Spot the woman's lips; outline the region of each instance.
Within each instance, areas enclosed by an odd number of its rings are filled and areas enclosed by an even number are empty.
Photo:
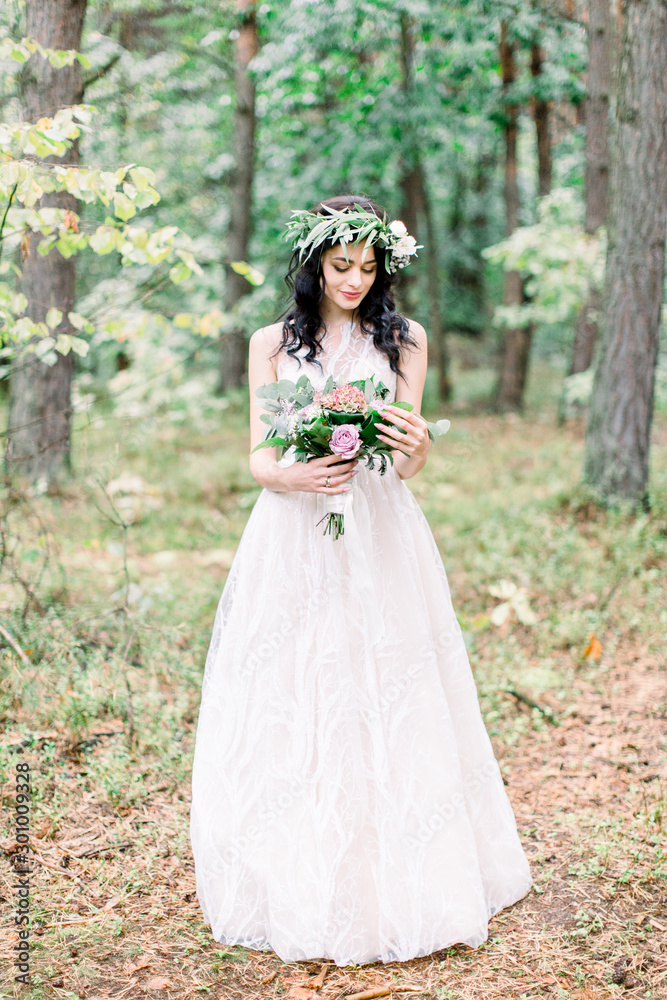
[[[360,292],[356,293],[352,293],[342,292],[343,295],[348,298],[356,298],[361,294]]]

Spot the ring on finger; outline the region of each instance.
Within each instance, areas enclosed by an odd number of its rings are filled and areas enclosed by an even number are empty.
[[[330,478],[328,475],[325,480],[325,486],[326,488],[330,488]]]

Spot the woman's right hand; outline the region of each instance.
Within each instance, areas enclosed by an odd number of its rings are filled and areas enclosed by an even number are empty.
[[[341,461],[340,457],[335,454],[321,458],[312,459],[305,463],[296,460],[292,465],[280,468],[280,478],[282,482],[282,489],[290,492],[295,491],[321,493],[331,495],[339,494],[351,488],[350,480],[357,474],[358,460]]]

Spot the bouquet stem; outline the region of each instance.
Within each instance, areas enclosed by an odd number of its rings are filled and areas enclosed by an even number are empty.
[[[354,486],[352,486],[349,491],[339,494],[331,494],[326,496],[325,501],[325,507],[326,513],[316,524],[325,523],[323,534],[330,534],[335,541],[344,534],[345,517],[344,513],[347,506],[352,501]]]
[[[340,536],[344,534],[344,516],[342,513],[330,512],[317,522],[318,525],[325,521],[325,525],[323,533],[332,535],[333,539],[337,540]]]

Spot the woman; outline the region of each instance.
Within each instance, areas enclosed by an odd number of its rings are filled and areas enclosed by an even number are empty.
[[[292,229],[296,244],[288,277],[295,302],[285,321],[256,331],[250,341],[249,380],[251,402],[259,385],[305,373],[319,390],[331,374],[339,382],[374,376],[390,388],[390,399],[413,403],[413,411],[387,407],[380,436],[399,448],[386,474],[333,456],[300,463],[267,448],[251,454],[250,471],[263,490],[248,521],[219,604],[205,670],[193,768],[191,830],[199,902],[216,941],[275,951],[284,961],[329,958],[339,965],[408,960],[462,942],[476,948],[488,935],[488,918],[525,895],[533,882],[482,717],[462,635],[451,601],[445,570],[423,514],[404,481],[424,467],[430,446],[427,427],[419,412],[426,371],[426,336],[422,326],[395,313],[391,277],[417,250],[401,223],[386,224],[384,212],[367,198],[344,196],[323,202],[311,213],[297,213]],[[369,516],[359,520],[371,567],[349,531],[335,541],[318,527],[331,497],[353,489],[353,504]],[[257,404],[251,406],[251,449],[264,438]],[[377,235],[369,247],[366,221]]]

